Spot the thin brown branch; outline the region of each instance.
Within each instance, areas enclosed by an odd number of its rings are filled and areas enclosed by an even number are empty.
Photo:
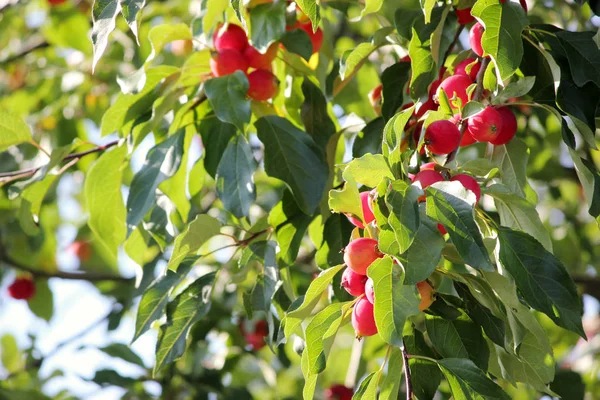
[[[407,400],[411,400],[413,397],[413,393],[411,377],[408,356],[406,349],[406,346],[403,342],[403,345],[401,349],[403,357],[403,363],[404,371],[406,386],[406,398]]]
[[[46,48],[50,46],[47,41],[43,40],[33,44],[25,48],[18,53],[1,60],[0,61],[0,65],[7,64],[11,63],[18,60],[39,49]]]
[[[490,62],[490,58],[484,58],[481,62],[481,67],[477,75],[476,80],[476,87],[472,97],[472,101],[480,101],[482,98],[484,90],[483,85],[483,79],[487,68]],[[460,138],[459,143],[462,142],[462,139],[467,129],[467,119],[462,119],[460,123]],[[446,165],[455,159],[456,156],[460,147],[459,145],[455,150],[448,155],[444,165]]]
[[[578,275],[574,275],[576,276],[572,276],[573,281],[580,287],[582,292],[589,295],[594,297],[600,301],[600,277],[594,277]]]

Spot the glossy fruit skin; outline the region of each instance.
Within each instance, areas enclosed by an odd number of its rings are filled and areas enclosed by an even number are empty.
[[[515,135],[517,131],[518,126],[516,117],[512,111],[507,107],[499,107],[496,109],[501,116],[503,121],[502,128],[499,134],[492,140],[489,142],[495,145],[500,145],[508,143]]]
[[[298,21],[294,27],[300,29],[304,30],[308,35],[311,41],[313,49],[312,52],[313,54],[318,53],[322,46],[323,38],[323,31],[319,26],[316,31],[317,32],[313,32],[312,24],[311,22],[305,23],[300,23]]]
[[[219,26],[214,38],[214,42],[215,48],[219,51],[226,49],[231,49],[243,52],[248,45],[248,39],[246,33],[243,28],[237,25],[233,24],[228,24],[227,28],[222,32],[222,25]]]
[[[84,262],[90,259],[92,254],[92,249],[89,243],[82,241],[75,241],[68,247],[67,251],[75,255],[80,261]]]
[[[428,308],[434,301],[434,292],[433,288],[428,281],[422,281],[416,284],[418,290],[421,297],[421,301],[419,305],[419,311],[423,311]]]
[[[466,8],[464,9],[457,9],[456,8],[455,13],[458,19],[458,23],[462,25],[467,25],[475,21],[475,16],[474,18],[471,14],[471,8]]]
[[[377,247],[377,241],[370,238],[359,238],[350,242],[344,251],[344,261],[346,265],[356,273],[360,275],[366,275],[367,268],[377,259],[383,256],[379,251]]]
[[[445,235],[447,232],[445,228],[442,224],[438,223],[437,226],[438,231],[443,235]]]
[[[374,314],[374,306],[364,297],[358,299],[354,306],[352,316],[352,325],[355,331],[356,337],[358,338],[375,335],[378,331],[375,321]]]
[[[226,48],[216,53],[214,53],[209,62],[211,70],[215,77],[219,77],[231,74],[238,70],[246,72],[248,68],[248,63],[241,53],[236,50]]]
[[[434,183],[444,181],[444,177],[438,172],[434,170],[422,170],[416,174],[413,180],[413,183],[419,182],[423,190]],[[425,201],[426,197],[427,196],[423,195],[418,198],[418,202]]]
[[[481,189],[477,181],[472,177],[468,175],[464,174],[457,174],[450,179],[450,181],[457,181],[461,183],[466,189],[473,191],[476,197],[476,203],[478,203],[481,197]]]
[[[484,53],[482,46],[482,36],[485,30],[484,26],[479,22],[475,23],[469,31],[469,40],[472,51],[479,56],[482,57]]]
[[[425,145],[433,154],[440,155],[448,154],[457,149],[460,141],[460,133],[455,124],[447,120],[439,120],[430,124],[426,129],[424,140],[425,140]]]
[[[463,75],[467,76],[474,82],[481,67],[481,63],[474,58],[468,58],[456,65],[455,70],[455,74],[459,75]],[[472,65],[469,72],[467,74],[466,68],[471,64],[475,62],[477,62]]]
[[[351,400],[354,394],[352,389],[340,384],[336,384],[326,389],[324,393],[326,400]]]
[[[435,170],[436,162],[430,162],[428,163],[422,164],[419,169],[421,171],[430,170],[434,171]]]
[[[454,75],[445,79],[440,85],[438,92],[439,94],[439,90],[443,90],[445,92],[453,107],[452,100],[454,98],[459,98],[461,101],[463,106],[468,102],[469,98],[467,90],[471,84],[473,84],[472,80],[468,76],[462,75]]]
[[[364,287],[365,295],[365,296],[370,303],[374,305],[374,283],[372,279],[368,278],[365,284],[365,289]]]
[[[503,117],[493,106],[487,106],[484,110],[468,119],[468,128],[469,132],[474,139],[480,142],[489,142],[496,139],[502,130],[503,128]]]
[[[29,300],[34,296],[35,292],[35,283],[29,278],[21,277],[15,279],[13,283],[8,287],[8,294],[13,298],[19,300]]]
[[[341,286],[350,294],[355,297],[360,296],[365,293],[365,284],[368,279],[366,275],[361,275],[357,274],[351,269],[347,267],[344,271],[342,277],[341,282]]]
[[[363,215],[364,220],[367,225],[376,219],[371,208],[369,194],[369,192],[361,192],[360,197]],[[354,225],[361,229],[365,227],[361,220],[352,216],[348,216],[349,221]]]
[[[246,342],[250,348],[250,349],[254,351],[259,350],[266,345],[265,338],[268,334],[268,324],[266,320],[258,320],[254,325],[254,331],[250,332],[246,331],[246,326],[243,320],[239,325],[240,330],[244,337]]]
[[[272,43],[264,54],[261,53],[252,46],[248,45],[243,52],[244,57],[248,63],[250,68],[261,69],[271,69],[271,64],[277,55],[278,47],[277,43]]]
[[[464,132],[459,145],[461,147],[469,146],[470,145],[476,143],[476,140],[472,138],[467,128]],[[461,117],[459,114],[455,114],[448,120],[450,121],[456,125],[460,133],[460,125]]]
[[[251,98],[258,101],[263,101],[268,100],[276,96],[279,86],[279,81],[272,72],[265,70],[256,70],[248,75],[249,86],[248,95]]]

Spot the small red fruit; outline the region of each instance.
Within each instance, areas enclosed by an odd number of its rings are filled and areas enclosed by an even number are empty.
[[[29,300],[34,296],[35,292],[35,283],[29,278],[22,277],[20,278],[16,278],[12,284],[8,288],[8,292],[11,297],[18,300]]]
[[[344,271],[342,277],[341,282],[341,286],[351,295],[356,297],[360,296],[365,293],[365,284],[368,279],[366,275],[360,275],[356,273],[351,269],[347,267]]]
[[[443,225],[439,223],[438,222],[437,227],[438,231],[443,235],[445,235],[447,232]]]
[[[410,55],[406,55],[400,59],[399,62],[411,62],[411,58]]]
[[[434,162],[430,162],[421,165],[419,170],[421,171],[430,170],[434,171],[437,164]]]
[[[215,34],[214,41],[215,48],[219,51],[226,49],[232,49],[241,52],[248,46],[248,41],[246,33],[241,26],[233,24],[228,24],[224,30],[221,24]]]
[[[257,69],[271,69],[271,64],[277,55],[278,48],[277,43],[272,43],[264,54],[261,53],[252,46],[247,46],[244,51],[243,54],[247,61],[250,67]]]
[[[80,261],[84,262],[90,259],[92,253],[92,249],[89,243],[82,241],[75,241],[68,247],[67,251],[75,255]]]
[[[365,298],[359,298],[355,304],[352,315],[352,325],[355,331],[356,337],[358,338],[375,335],[378,331],[375,321],[374,314],[374,306]]]
[[[265,70],[259,70],[254,71],[248,75],[249,87],[248,96],[254,100],[263,101],[270,99],[276,96],[279,86],[279,81],[272,72]]]
[[[496,109],[502,117],[502,128],[499,134],[492,140],[489,141],[495,145],[502,145],[508,143],[515,135],[518,127],[516,118],[513,112],[507,107],[500,107]]]
[[[433,154],[440,155],[448,154],[458,148],[460,140],[460,133],[455,124],[447,120],[439,120],[430,124],[426,129],[424,140],[425,145]]]
[[[463,106],[468,102],[469,98],[467,90],[471,84],[473,84],[472,80],[468,76],[462,75],[454,75],[445,79],[440,85],[438,91],[443,90],[450,101],[453,107],[452,100],[457,98],[461,100]]]
[[[481,63],[474,58],[468,58],[456,65],[455,70],[455,75],[464,75],[469,77],[473,81],[475,81],[478,73],[481,67]],[[467,68],[471,64],[469,72],[467,72]]]
[[[323,31],[319,26],[316,31],[317,32],[313,32],[312,23],[310,22],[304,24],[297,22],[294,28],[302,29],[307,33],[311,41],[313,50],[313,54],[318,52],[321,48],[323,40]]]
[[[366,224],[368,224],[376,219],[371,208],[369,196],[369,192],[361,192],[360,197],[363,215],[363,218]],[[362,229],[365,227],[361,220],[352,216],[347,217],[351,223],[356,226]]]
[[[365,296],[370,303],[374,305],[374,283],[372,279],[368,278],[365,285],[364,289],[365,293]]]
[[[502,130],[503,128],[503,117],[493,106],[487,106],[484,110],[468,119],[468,129],[472,137],[479,142],[489,142],[496,139]]]
[[[475,194],[476,198],[476,203],[479,202],[481,195],[481,189],[477,181],[472,177],[468,175],[464,174],[457,174],[450,179],[450,181],[457,181],[461,183],[466,189],[471,190]]]
[[[421,301],[419,305],[419,311],[423,311],[428,308],[434,301],[434,288],[430,285],[428,281],[422,281],[416,284],[418,290],[421,297]]]
[[[474,18],[471,14],[471,8],[467,8],[463,9],[456,9],[455,12],[458,19],[458,23],[462,25],[466,25],[471,23],[475,21],[475,16]]]
[[[469,32],[469,41],[473,52],[479,56],[482,57],[484,53],[482,46],[482,36],[485,30],[484,26],[479,22],[475,23]]]
[[[260,349],[266,345],[265,338],[268,334],[268,324],[266,320],[258,320],[254,325],[254,331],[250,332],[246,331],[246,322],[242,321],[239,325],[240,330],[244,337],[250,349],[255,351]]]
[[[248,68],[248,63],[241,53],[236,50],[226,48],[213,54],[209,62],[211,70],[216,77],[228,75],[233,73],[238,70],[246,72]]]
[[[423,190],[434,183],[444,181],[444,177],[438,172],[433,170],[423,170],[416,174],[413,180],[413,183],[419,182],[421,187]],[[426,196],[422,195],[418,200],[419,202],[424,201]]]
[[[377,247],[377,241],[370,238],[359,238],[350,242],[344,251],[344,261],[347,266],[356,273],[360,275],[366,275],[367,268],[377,259],[383,256],[379,251]]]
[[[467,128],[464,132],[460,143],[460,147],[464,147],[476,143],[476,140],[472,138]],[[453,123],[458,127],[461,120],[461,118],[460,114],[455,114],[448,120]],[[460,133],[460,128],[459,131]]]
[[[370,102],[374,110],[377,115],[381,115],[382,95],[382,83],[371,90],[368,95],[369,99]]]
[[[354,394],[352,389],[340,384],[336,384],[325,390],[325,400],[351,400]]]

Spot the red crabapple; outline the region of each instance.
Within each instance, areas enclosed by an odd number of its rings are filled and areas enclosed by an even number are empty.
[[[515,135],[518,127],[516,118],[513,112],[507,107],[500,107],[496,109],[502,117],[502,128],[499,134],[492,140],[489,141],[495,145],[500,145],[508,143]]]
[[[434,183],[444,181],[444,177],[438,172],[434,170],[422,170],[416,174],[413,180],[413,183],[419,182],[421,187],[423,190]],[[423,195],[418,198],[418,202],[424,201],[426,196]]]
[[[468,76],[473,81],[475,81],[478,73],[481,67],[481,63],[474,58],[468,58],[456,65],[455,70],[455,74]],[[467,73],[467,66],[471,65],[470,71]]]
[[[361,192],[360,194],[361,206],[364,220],[365,224],[368,224],[376,219],[371,208],[369,196],[369,192]],[[365,225],[363,224],[361,220],[353,216],[349,216],[348,218],[351,223],[359,228],[364,229]]]
[[[382,83],[371,90],[368,95],[369,99],[370,102],[374,110],[377,115],[381,115],[381,108],[382,100],[381,102],[382,94]]]
[[[32,298],[35,293],[35,284],[32,279],[23,277],[15,279],[13,283],[8,287],[8,294],[13,298],[19,300],[28,300]]]
[[[429,283],[429,282],[425,280],[417,283],[417,288],[421,297],[421,301],[419,305],[419,310],[422,311],[430,307],[434,300],[434,291],[433,287]]]
[[[348,267],[344,270],[341,281],[341,286],[351,295],[356,297],[360,296],[365,293],[365,284],[368,279],[366,275],[361,275],[356,273]]]
[[[476,203],[479,202],[481,195],[481,189],[477,181],[472,177],[468,175],[464,174],[457,174],[450,179],[450,181],[456,181],[460,182],[463,186],[465,188],[472,191],[476,197]]]
[[[485,30],[484,26],[479,22],[475,23],[469,32],[469,41],[473,52],[482,58],[484,52],[482,46],[482,36]]]
[[[460,138],[460,133],[455,124],[447,120],[439,120],[430,124],[426,129],[424,140],[425,145],[433,154],[440,155],[448,154],[455,150],[459,146]]]
[[[440,85],[438,91],[443,90],[450,101],[453,107],[452,100],[457,98],[461,100],[463,106],[469,101],[469,97],[467,93],[467,90],[471,84],[473,84],[472,80],[468,76],[462,75],[454,75],[445,79]]]
[[[351,400],[354,394],[352,389],[340,384],[336,384],[326,389],[324,394],[326,400]]]
[[[367,268],[377,259],[382,257],[383,255],[378,249],[376,240],[369,238],[358,238],[349,243],[344,250],[344,261],[346,265],[356,273],[362,275],[366,275]]]
[[[368,278],[365,285],[364,289],[365,293],[365,296],[370,303],[374,305],[374,283],[372,279]]]
[[[479,142],[489,142],[497,138],[503,128],[503,117],[493,106],[488,106],[482,111],[468,119],[468,129],[472,137]]]
[[[358,299],[355,304],[352,315],[352,325],[355,330],[356,337],[358,338],[375,335],[378,331],[375,321],[374,314],[374,306],[364,297]]]
[[[241,53],[236,50],[226,48],[213,54],[209,62],[211,70],[216,77],[219,77],[231,74],[238,70],[246,72],[248,68],[248,63]]]
[[[255,351],[260,349],[266,345],[265,338],[268,334],[268,324],[266,320],[258,320],[254,325],[254,331],[247,332],[245,321],[241,321],[239,325],[240,330],[244,337],[251,350]]]
[[[430,162],[428,163],[422,164],[419,169],[421,171],[430,170],[434,171],[437,164],[434,162]]]
[[[248,41],[246,33],[241,26],[233,24],[228,24],[224,31],[222,25],[219,26],[214,38],[214,45],[218,52],[224,49],[232,49],[241,52],[248,46]]]
[[[257,69],[270,69],[271,65],[277,54],[278,48],[277,43],[272,43],[268,48],[265,53],[261,53],[252,46],[249,45],[244,49],[243,54],[249,65],[249,67]]]
[[[272,72],[265,70],[259,69],[252,72],[248,75],[249,86],[248,95],[252,99],[260,101],[265,101],[276,96],[279,86],[279,81]]]
[[[475,16],[474,18],[471,14],[471,8],[467,8],[463,9],[455,9],[455,13],[458,19],[458,23],[462,25],[467,25],[475,21]]]
[[[461,147],[469,146],[470,145],[476,143],[476,140],[472,138],[467,128],[464,132],[459,145]],[[461,120],[461,118],[460,114],[454,114],[453,116],[448,119],[458,127]]]

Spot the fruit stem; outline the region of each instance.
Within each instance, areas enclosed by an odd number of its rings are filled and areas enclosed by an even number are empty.
[[[404,340],[401,349],[403,357],[403,363],[404,371],[406,386],[406,399],[411,400],[413,397],[413,393],[411,377],[408,356],[405,343],[404,344]]]

